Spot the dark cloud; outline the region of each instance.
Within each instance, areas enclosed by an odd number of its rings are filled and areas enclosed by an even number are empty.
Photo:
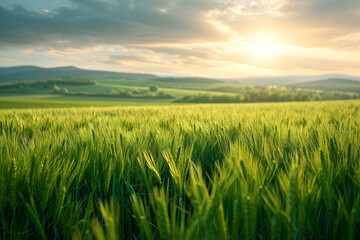
[[[30,11],[20,6],[0,7],[0,46],[18,45],[31,46],[48,46],[56,48],[78,47],[100,44],[113,44],[180,43],[207,42],[212,41],[227,40],[230,36],[214,26],[209,20],[215,20],[223,25],[231,28],[241,36],[250,36],[257,32],[270,29],[274,34],[278,34],[286,43],[295,44],[307,47],[340,47],[344,44],[348,47],[359,47],[352,42],[343,41],[339,45],[334,39],[360,31],[360,0],[315,0],[311,1],[297,0],[288,0],[276,8],[279,16],[266,14],[268,6],[268,1],[236,1],[214,0],[76,0],[70,0],[72,4],[65,7],[59,7],[49,12],[38,12]],[[245,7],[240,14],[230,14],[232,9],[240,4]],[[252,11],[257,8],[262,14],[249,15],[247,11]],[[221,13],[214,16],[205,16],[212,11],[217,11]],[[185,49],[182,53],[189,52]]]
[[[38,6],[30,9],[28,5],[12,5],[0,3],[0,47],[2,52],[10,52],[21,60],[26,59],[20,49],[30,48],[33,56],[66,61],[71,57],[79,57],[108,66],[117,66],[124,65],[138,68],[159,69],[175,69],[179,72],[192,67],[194,71],[201,72],[203,67],[210,69],[218,69],[229,65],[237,68],[238,64],[289,71],[300,68],[322,71],[331,70],[346,70],[350,68],[357,70],[360,63],[355,59],[338,58],[334,52],[347,54],[351,56],[360,51],[360,0],[187,0],[66,0],[66,4],[50,7],[43,11],[43,6],[51,6],[47,2],[43,5],[37,0]],[[302,47],[307,51],[307,56],[297,56],[295,52],[288,51],[282,56],[272,57],[271,61],[261,61],[245,46],[257,40],[272,41],[277,44],[286,46],[291,45]],[[327,55],[322,57],[315,48],[322,48]],[[272,37],[262,37],[261,32],[270,32]],[[14,59],[5,55],[3,59]],[[27,0],[13,0],[22,3]],[[243,48],[245,53],[238,54]]]
[[[207,41],[214,41],[228,37],[218,30],[203,16],[202,12],[216,6],[215,2],[200,0],[171,1],[159,0],[150,1],[144,0],[125,0],[111,1],[89,0],[72,0],[74,6],[58,8],[49,13],[45,13],[30,11],[20,6],[14,6],[10,8],[0,7],[0,45],[7,45],[47,45],[60,47],[66,43],[77,46],[104,43],[114,44],[137,43],[153,43]]]

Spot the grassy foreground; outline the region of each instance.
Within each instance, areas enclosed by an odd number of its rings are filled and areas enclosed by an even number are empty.
[[[202,239],[360,239],[360,101],[337,102],[254,104],[146,106],[95,108],[0,110],[0,239],[46,239]]]

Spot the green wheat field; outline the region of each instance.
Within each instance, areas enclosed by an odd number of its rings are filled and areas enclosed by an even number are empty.
[[[205,239],[343,239],[354,240],[360,237],[360,101],[346,101],[242,104],[194,104],[150,105],[22,109],[0,109],[0,239],[130,239],[134,240]]]

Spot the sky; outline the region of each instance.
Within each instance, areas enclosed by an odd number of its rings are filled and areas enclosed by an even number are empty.
[[[74,65],[81,68],[116,71],[215,77],[279,76],[292,75],[315,75],[341,73],[360,77],[360,0],[166,0],[0,0],[0,66],[31,65],[50,67]]]

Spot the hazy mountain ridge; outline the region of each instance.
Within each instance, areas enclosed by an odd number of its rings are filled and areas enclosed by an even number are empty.
[[[288,85],[292,84],[309,82],[316,81],[323,81],[329,79],[344,79],[356,81],[360,81],[360,77],[351,76],[344,74],[326,74],[328,75],[306,76],[289,76],[267,77],[252,77],[242,78],[222,79],[226,82],[231,83],[239,83],[255,85]]]
[[[308,86],[321,86],[325,84],[325,83],[334,85],[342,85],[346,84],[350,85],[353,84],[360,85],[360,81],[356,80],[345,79],[339,78],[328,78],[330,79],[325,79],[308,82],[300,83],[293,84],[293,86],[305,87]]]
[[[0,76],[10,74],[18,73],[28,71],[38,70],[42,68],[34,66],[33,66],[17,66],[13,67],[0,67]]]
[[[210,78],[194,77],[160,77],[156,79],[155,80],[155,81],[168,82],[172,82],[177,83],[175,82],[182,83],[186,83],[190,82],[195,83],[193,82],[202,83],[207,83],[211,84],[216,83],[223,83],[223,81],[215,79]]]
[[[329,91],[336,91],[351,92],[355,92],[360,93],[360,81],[356,80],[352,80],[339,78],[332,78],[328,79],[320,80],[315,81],[298,83],[294,84],[288,85],[289,86],[297,88],[314,89]]]
[[[113,78],[117,79],[121,78],[139,80],[149,80],[156,79],[159,81],[168,81],[172,82],[177,81],[203,81],[214,82],[237,83],[253,85],[271,85],[288,86],[309,88],[316,87],[313,89],[323,89],[323,84],[333,84],[335,83],[328,80],[331,79],[353,81],[351,82],[343,82],[335,84],[336,86],[343,85],[350,85],[354,82],[360,83],[360,77],[356,77],[343,74],[333,74],[313,76],[289,76],[267,77],[255,77],[233,78],[211,78],[187,76],[171,77],[152,74],[132,73],[106,71],[83,69],[72,66],[66,66],[51,68],[45,68],[34,66],[15,66],[13,67],[0,67],[0,82],[24,81],[37,80],[42,80],[59,77],[81,77],[97,79],[100,78],[104,79],[109,78]],[[305,85],[301,84],[313,82],[315,84]]]
[[[150,74],[145,74],[114,72],[106,71],[90,70],[82,69],[72,66],[68,66],[52,68],[44,68],[32,66],[18,66],[14,67],[4,67],[0,68],[0,82],[24,81],[35,80],[43,80],[52,78],[57,77],[66,77],[73,76],[91,78],[122,78],[138,80],[144,80],[157,78],[157,76]]]

